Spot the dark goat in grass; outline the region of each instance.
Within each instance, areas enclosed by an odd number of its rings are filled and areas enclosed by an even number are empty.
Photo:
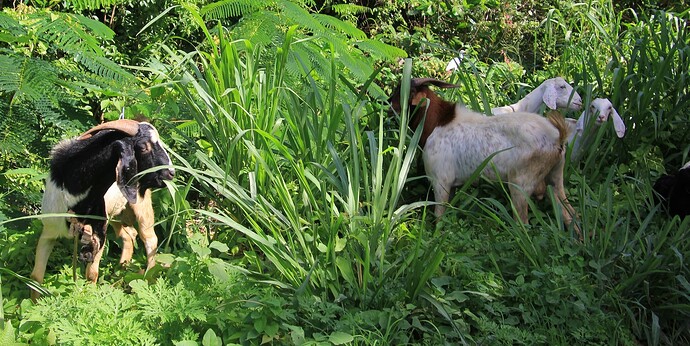
[[[690,214],[690,162],[688,162],[674,175],[663,175],[654,184],[653,189],[658,193],[671,216],[679,215],[682,218]]]
[[[164,168],[138,176],[139,172],[158,166],[171,165],[170,158],[163,146],[155,127],[148,123],[129,120],[118,120],[98,125],[77,138],[65,140],[57,144],[51,152],[50,171],[44,194],[42,209],[42,214],[71,213],[76,215],[68,219],[64,217],[48,217],[43,219],[43,229],[37,245],[35,263],[31,277],[42,284],[48,259],[57,238],[62,237],[79,236],[80,243],[79,258],[87,263],[86,278],[94,283],[97,279],[98,269],[94,261],[100,258],[103,248],[107,226],[104,195],[115,181],[129,204],[136,204],[145,194],[147,189],[164,187],[163,181],[172,179],[174,175],[174,168]],[[34,290],[31,297],[39,296]]]

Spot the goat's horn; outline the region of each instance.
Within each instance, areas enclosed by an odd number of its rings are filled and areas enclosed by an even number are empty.
[[[138,131],[139,127],[139,122],[134,120],[126,119],[121,119],[112,121],[100,124],[90,129],[77,138],[80,140],[89,139],[92,135],[99,131],[106,130],[116,130],[125,133],[130,136],[135,136]]]
[[[445,82],[444,82],[434,78],[414,78],[411,82],[412,86],[416,87],[428,84],[432,84],[438,87],[445,88],[454,88],[461,87],[458,85]]]

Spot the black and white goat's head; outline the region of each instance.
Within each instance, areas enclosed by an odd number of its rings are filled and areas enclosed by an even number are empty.
[[[97,125],[75,139],[62,143],[55,147],[52,154],[51,171],[51,180],[71,193],[82,192],[94,185],[106,185],[106,190],[114,179],[129,203],[136,203],[138,194],[142,195],[146,189],[164,187],[163,181],[172,179],[175,173],[173,168],[169,167],[148,172],[142,175],[138,174],[154,167],[171,165],[171,161],[155,127],[147,122],[139,122],[132,120],[118,120]],[[78,172],[79,176],[74,176]]]
[[[129,120],[118,120],[98,125],[76,138],[62,141],[55,146],[51,152],[50,171],[43,198],[42,213],[49,215],[43,219],[43,229],[37,245],[35,262],[31,277],[40,283],[43,279],[48,259],[57,238],[75,236],[80,238],[80,258],[87,263],[86,274],[88,280],[95,282],[98,274],[97,264],[102,254],[107,226],[106,219],[107,214],[104,196],[114,182],[131,205],[143,200],[147,189],[163,187],[164,181],[172,179],[175,173],[169,156],[154,126],[148,123]],[[70,212],[75,217],[50,216],[50,214],[62,214]],[[33,291],[32,298],[37,298],[37,292]]]

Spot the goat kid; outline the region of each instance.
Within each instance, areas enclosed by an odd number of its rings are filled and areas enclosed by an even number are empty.
[[[458,86],[430,78],[412,79],[410,87],[409,106],[410,111],[419,106],[411,117],[410,127],[415,128],[424,120],[422,136],[423,158],[426,173],[431,182],[436,202],[435,215],[442,216],[449,198],[451,189],[464,183],[480,166],[487,157],[497,153],[482,172],[485,177],[495,180],[499,178],[508,183],[511,196],[517,215],[522,222],[528,223],[528,199],[539,182],[546,181],[553,186],[557,203],[561,206],[564,222],[569,225],[575,212],[568,201],[563,184],[564,148],[567,132],[563,117],[559,113],[549,115],[548,119],[534,113],[522,113],[514,117],[488,117],[467,109],[460,103],[456,104],[443,100],[430,89],[429,84],[446,89]],[[399,87],[389,100],[394,110],[400,112],[401,108]]]
[[[500,114],[521,112],[538,113],[543,103],[550,109],[553,110],[560,108],[565,108],[573,110],[580,110],[582,105],[582,100],[580,96],[569,83],[568,83],[561,77],[555,77],[544,81],[536,88],[522,99],[511,105],[492,108],[491,112],[495,115]]]
[[[618,138],[623,138],[625,134],[626,128],[625,124],[609,99],[603,98],[597,98],[592,101],[590,105],[581,115],[575,123],[574,130],[569,134],[568,141],[573,147],[571,154],[571,161],[575,162],[579,161],[584,149],[590,146],[595,136],[596,130],[610,118],[611,118]]]
[[[101,255],[107,226],[106,219],[107,214],[104,196],[114,181],[129,204],[134,205],[146,194],[146,189],[164,187],[163,180],[171,180],[174,175],[174,168],[163,168],[134,179],[138,173],[153,167],[171,165],[171,161],[154,126],[148,123],[129,120],[118,120],[98,125],[76,138],[65,140],[57,144],[51,152],[50,171],[43,198],[42,214],[63,213],[72,213],[76,215],[68,220],[63,217],[48,217],[43,219],[43,230],[37,244],[35,264],[30,277],[42,284],[48,259],[57,238],[79,236],[81,246],[79,251],[81,260],[87,262],[86,276],[89,281],[96,282],[98,274],[97,262]],[[37,298],[39,293],[32,291],[32,298]]]

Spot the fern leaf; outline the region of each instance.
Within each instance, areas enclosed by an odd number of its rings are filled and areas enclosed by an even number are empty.
[[[0,41],[9,43],[26,41],[27,32],[21,24],[17,20],[6,13],[0,11]]]
[[[88,10],[96,10],[106,8],[110,8],[117,5],[128,4],[131,2],[128,0],[72,0],[71,3],[72,8],[77,11]]]
[[[48,44],[53,45],[69,52],[75,52],[88,51],[103,55],[101,42],[104,40],[111,40],[114,36],[114,32],[102,23],[85,17],[80,15],[60,13],[52,13],[48,15],[41,13],[35,16],[36,21],[34,27],[39,38]]]
[[[0,94],[7,93],[11,94],[19,90],[20,84],[20,80],[19,76],[21,68],[24,62],[28,58],[15,55],[0,55],[0,66],[4,66],[0,71]]]
[[[296,4],[286,0],[278,2],[278,5],[281,10],[282,14],[286,19],[286,21],[294,23],[305,29],[314,33],[321,34],[329,31],[319,21],[315,20],[313,16],[308,11]]]
[[[368,39],[357,41],[356,45],[359,49],[370,54],[376,59],[387,60],[392,60],[407,56],[405,51],[396,47],[383,43],[379,41]]]
[[[331,7],[335,13],[341,16],[354,16],[371,12],[371,9],[365,6],[358,5],[354,4],[336,4]]]
[[[358,40],[366,39],[366,34],[351,23],[341,20],[332,16],[320,14],[313,14],[314,18],[318,21],[324,26],[330,29],[348,36],[351,38]]]
[[[272,2],[269,0],[223,0],[206,5],[201,8],[201,15],[206,20],[226,19],[228,18],[245,16],[267,7]]]
[[[274,12],[267,12],[259,13],[257,12],[245,18],[236,26],[231,30],[231,34],[235,37],[249,38],[253,45],[262,45],[267,46],[276,43],[279,33],[278,29],[280,21]]]
[[[104,57],[93,54],[91,53],[86,52],[75,55],[75,60],[96,75],[111,81],[121,84],[129,84],[135,81],[135,77],[131,74],[114,62]]]
[[[29,101],[33,101],[39,99],[44,95],[48,95],[55,92],[55,87],[58,82],[58,77],[55,68],[48,62],[36,59],[24,58],[15,73],[9,77],[15,77],[14,86],[14,103],[19,102],[24,100]],[[7,90],[10,92],[13,90]]]

